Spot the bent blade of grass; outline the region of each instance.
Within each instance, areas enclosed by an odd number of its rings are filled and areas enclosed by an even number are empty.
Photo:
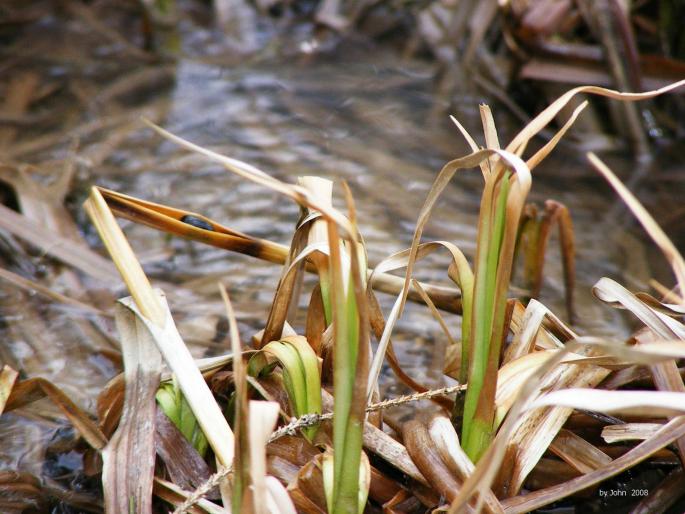
[[[390,339],[392,330],[399,316],[401,304],[401,295],[396,298],[389,315],[383,332],[378,344],[369,372],[367,387],[367,403],[371,402],[374,391],[375,391]]]
[[[456,340],[454,340],[444,319],[430,298],[421,286],[419,282],[412,278],[412,284],[420,294],[425,304],[427,305],[433,316],[438,322],[449,344],[455,346],[458,344]]]
[[[637,199],[605,164],[594,153],[590,153],[586,155],[595,168],[609,183],[615,190],[662,252],[672,268],[676,278],[680,291],[680,304],[685,306],[685,265],[685,261],[680,253],[653,218]]]
[[[477,152],[481,147],[477,144],[473,138],[468,132],[454,116],[450,115],[450,119],[456,126],[468,144],[472,152]],[[479,164],[484,179],[487,179],[490,173],[490,169],[486,161]]]
[[[114,285],[118,280],[116,272],[111,263],[81,242],[59,235],[24,215],[20,214],[4,205],[0,205],[0,228],[5,230],[36,247],[60,261],[82,271],[86,274],[108,285]]]
[[[160,135],[186,149],[203,155],[216,162],[220,163],[228,170],[251,181],[287,196],[299,204],[320,212],[324,218],[337,224],[345,238],[354,237],[354,231],[346,218],[337,210],[322,203],[308,190],[301,186],[289,184],[276,179],[255,167],[239,160],[227,157],[190,142],[163,129],[148,120],[142,119],[146,124]]]
[[[315,261],[318,271],[327,272],[327,265],[322,263],[327,257],[329,251],[327,242],[321,242],[308,245],[298,253],[292,261],[284,269],[277,288],[262,337],[260,346],[274,340],[278,340],[285,335],[283,331],[295,288],[302,264],[308,259]]]
[[[499,149],[501,148],[492,112],[487,104],[479,104],[479,110],[485,139],[486,147],[492,149]],[[495,170],[497,158],[495,155],[488,158],[487,164],[492,173]]]
[[[119,300],[122,304],[143,320],[144,326],[151,332],[152,336],[166,363],[174,374],[182,391],[211,447],[224,466],[231,465],[233,458],[233,434],[227,422],[186,346],[176,328],[167,305],[163,294],[157,290],[158,299],[166,312],[166,324],[160,328],[149,320],[139,311],[136,303],[127,299]]]
[[[637,101],[649,99],[675,90],[685,85],[685,79],[656,90],[640,93],[625,93],[596,86],[583,86],[572,89],[566,92],[541,112],[517,134],[507,146],[506,149],[511,152],[517,153],[521,147],[526,145],[530,139],[531,139],[549,124],[554,118],[568,103],[575,95],[582,93],[588,93],[624,101]]]
[[[415,256],[415,262],[441,248],[447,249],[452,257],[447,273],[450,277],[461,290],[462,302],[462,362],[465,363],[464,353],[468,351],[468,340],[471,326],[470,317],[472,306],[473,273],[464,255],[458,247],[452,243],[445,241],[433,241],[418,245]],[[401,306],[401,294],[394,305],[384,329],[371,369],[370,378],[376,381],[394,326],[399,318]],[[407,266],[411,257],[411,248],[391,255],[381,261],[374,270],[369,279],[369,288],[372,286],[377,275]],[[429,298],[428,294],[418,282],[412,279],[412,284],[419,295],[425,301],[424,295]],[[459,381],[466,382],[466,376],[462,373]],[[371,381],[367,391],[371,391]],[[434,306],[433,301],[429,302]]]
[[[434,444],[425,425],[420,421],[414,419],[402,424],[402,439],[409,454],[421,472],[428,480],[436,491],[450,502],[454,499],[459,490],[459,484],[441,457]]]
[[[46,397],[50,399],[63,413],[69,421],[89,445],[96,450],[100,450],[106,446],[108,439],[96,423],[92,421],[91,417],[74,403],[65,392],[51,382],[43,378],[37,377],[16,382],[12,388],[5,404],[3,412],[8,412]],[[7,378],[11,378],[11,373]]]
[[[305,338],[301,336],[290,336],[278,341],[273,341],[264,346],[261,352],[252,357],[248,366],[251,375],[256,376],[274,360],[278,361],[282,367],[285,387],[291,404],[293,413],[298,417],[308,414],[321,414],[321,392],[320,363],[319,359]],[[309,427],[302,430],[307,439],[311,441],[316,433],[318,427]]]
[[[429,388],[419,383],[404,372],[395,354],[391,340],[389,340],[386,354],[388,362],[392,370],[400,381],[407,386],[418,393],[423,393],[429,390]],[[376,339],[380,340],[385,329],[385,320],[381,311],[379,303],[372,289],[368,289],[368,303],[370,311],[370,321],[373,332]],[[451,410],[453,402],[445,398],[437,398],[433,401],[439,402],[445,409]]]
[[[496,407],[495,420],[495,427],[499,426],[517,397],[519,391],[523,385],[534,372],[552,355],[559,350],[545,350],[530,353],[513,360],[502,366],[498,373],[497,386],[497,390],[495,398]]]
[[[503,365],[529,354],[533,351],[537,334],[548,311],[544,305],[535,299],[531,299],[526,307],[523,319],[523,328],[514,332],[514,338],[512,342],[506,350],[503,360]]]
[[[162,327],[165,322],[165,313],[151,287],[149,282],[122,231],[117,224],[111,211],[97,188],[93,187],[88,198],[84,204],[84,208],[95,226],[106,248],[132,296],[139,308],[141,314],[150,320],[158,327]]]
[[[526,162],[526,163],[531,171],[543,160],[547,157],[574,123],[583,110],[587,107],[589,101],[584,101],[577,107],[573,111],[569,118],[559,131],[558,130],[549,141],[531,157]]]
[[[638,299],[656,311],[671,317],[680,317],[685,315],[685,307],[674,303],[663,303],[647,293],[641,293],[639,292],[635,294]]]
[[[250,255],[272,263],[285,264],[288,259],[289,247],[280,244],[246,235],[226,227],[200,214],[150,202],[98,187],[98,189],[115,215],[177,236],[211,245],[222,249]],[[423,287],[438,307],[449,312],[461,313],[460,295],[458,291],[449,287],[432,285],[423,283]],[[374,289],[395,295],[402,291],[403,278],[383,273],[375,273]],[[181,221],[186,216],[192,216],[208,223],[212,230],[205,230]],[[421,301],[419,295],[411,288],[407,297],[413,301]],[[305,269],[309,272],[317,272],[317,268],[312,262],[305,262]],[[371,275],[374,270],[367,270],[367,276]]]
[[[197,367],[188,349],[177,330],[163,294],[159,291],[153,291],[150,284],[125,237],[97,188],[92,188],[89,199],[85,203],[85,207],[132,296],[119,302],[133,312],[150,332],[167,365],[174,374],[185,397],[215,453],[225,467],[232,464],[233,457],[233,434],[217,403]]]
[[[31,294],[36,293],[40,294],[53,301],[61,303],[81,310],[85,313],[111,318],[111,314],[103,311],[95,307],[53,290],[39,283],[24,277],[4,268],[0,268],[0,278],[9,282]]]
[[[281,244],[247,235],[224,226],[196,212],[179,209],[129,196],[122,193],[98,187],[98,190],[116,216],[160,230],[184,238],[197,241],[224,249],[251,255],[270,262],[283,264],[288,254],[288,248]],[[203,221],[211,230],[201,228],[182,221],[190,217]]]
[[[592,290],[594,295],[602,301],[610,304],[622,306],[630,311],[648,327],[659,337],[665,340],[678,339],[685,340],[685,326],[674,319],[659,312],[651,308],[639,299],[632,293],[615,281],[604,276],[594,285]]]
[[[318,177],[310,176],[298,177],[298,184],[312,192],[312,194],[328,207],[333,208],[332,201],[333,185],[332,181]],[[315,260],[318,272],[326,323],[330,325],[332,316],[331,308],[329,275],[327,267],[328,265],[328,260],[325,256],[321,256]],[[308,234],[308,245],[317,245],[322,244],[328,247],[328,232],[325,219],[315,219],[311,224]],[[310,216],[317,213],[311,209],[308,211]]]

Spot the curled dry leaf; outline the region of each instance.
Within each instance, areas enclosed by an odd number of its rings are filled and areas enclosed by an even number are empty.
[[[459,482],[454,477],[437,452],[426,428],[420,421],[412,420],[403,425],[403,438],[407,451],[420,471],[437,491],[450,502],[455,498],[460,486]]]

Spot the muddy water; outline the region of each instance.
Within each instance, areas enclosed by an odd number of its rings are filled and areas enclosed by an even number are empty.
[[[69,203],[90,242],[98,244],[79,207],[90,184],[97,184],[142,198],[199,212],[235,229],[288,244],[298,215],[297,206],[275,194],[231,175],[215,164],[181,150],[156,136],[138,120],[141,113],[182,137],[257,166],[280,179],[292,182],[300,175],[317,175],[349,183],[355,197],[360,225],[372,264],[409,245],[417,214],[435,175],[445,161],[467,152],[464,142],[447,120],[447,101],[435,95],[435,68],[427,63],[402,60],[380,49],[357,48],[326,58],[237,65],[186,57],[173,65],[146,68],[148,86],[118,97],[110,82],[88,85],[92,100],[67,108],[52,132],[25,131],[11,159],[41,165],[66,156],[74,133],[81,139],[76,154],[77,172]],[[278,267],[201,245],[178,240],[127,222],[121,224],[153,281],[175,284],[172,310],[178,318],[180,330],[197,355],[217,354],[228,349],[216,283],[220,279],[230,290],[244,340],[262,327],[280,271]],[[539,203],[550,197],[566,204],[572,212],[578,247],[577,307],[579,332],[622,339],[631,329],[623,315],[592,299],[589,288],[602,276],[612,276],[632,288],[644,288],[650,273],[647,250],[623,220],[627,215],[581,160],[563,148],[537,171],[531,198]],[[51,339],[53,357],[41,356],[14,331],[4,329],[6,351],[20,368],[31,362],[31,376],[42,375],[67,390],[78,404],[93,412],[95,396],[116,370],[106,359],[91,355],[87,335]],[[474,255],[477,211],[481,190],[480,173],[474,170],[457,177],[445,192],[423,238],[455,242],[470,257]],[[445,338],[427,309],[411,305],[397,327],[395,341],[405,370],[433,387],[443,384],[440,372]],[[0,468],[23,468],[40,475],[40,457],[24,451],[38,440],[46,445],[63,425],[58,416],[36,415],[34,419],[12,415],[0,419],[0,440],[14,442],[0,452]],[[563,313],[563,284],[559,253],[553,238],[548,257],[542,299],[554,312]],[[450,109],[473,134],[479,134],[478,96],[464,89]],[[418,265],[417,277],[446,284],[447,258],[438,255]],[[72,315],[45,306],[52,314],[46,332],[68,331]],[[5,318],[6,326],[32,322],[29,316]],[[503,142],[511,136],[514,125],[499,114],[504,127]],[[447,316],[448,323],[458,335],[459,319]],[[102,124],[93,130],[79,129],[92,122]],[[382,297],[387,313],[393,298]],[[38,136],[48,138],[48,143],[37,145]],[[3,287],[3,295],[14,295],[11,288]],[[388,380],[387,394],[397,392]],[[111,323],[104,326],[114,336]]]

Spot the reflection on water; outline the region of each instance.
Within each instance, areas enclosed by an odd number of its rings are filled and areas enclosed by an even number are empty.
[[[442,113],[444,106],[434,94],[434,68],[426,63],[401,61],[381,50],[363,50],[348,56],[298,62],[274,62],[233,67],[186,59],[156,75],[155,87],[117,97],[109,82],[89,85],[98,101],[68,108],[61,106],[64,123],[55,127],[59,132],[79,126],[78,171],[70,203],[90,240],[97,241],[79,210],[88,184],[98,184],[142,198],[200,212],[232,228],[283,243],[289,242],[299,209],[279,196],[227,173],[222,168],[157,138],[137,120],[142,113],[182,137],[260,167],[278,178],[293,182],[299,175],[316,175],[349,182],[355,197],[359,221],[372,264],[410,244],[415,219],[435,175],[445,161],[468,152],[460,136]],[[233,299],[244,341],[263,325],[280,272],[276,266],[170,237],[124,221],[125,231],[154,282],[173,283],[171,310],[179,317],[179,329],[198,355],[223,352],[228,348],[216,280],[225,282]],[[537,171],[531,198],[540,203],[549,197],[565,203],[571,209],[576,233],[578,280],[576,294],[579,332],[622,339],[630,330],[622,315],[592,299],[589,288],[602,276],[611,276],[632,287],[643,287],[650,273],[644,245],[626,229],[615,231],[616,217],[626,217],[625,211],[611,210],[617,200],[588,175],[587,164],[560,151]],[[42,337],[49,337],[53,354],[36,355],[20,333],[35,330],[32,320],[45,319],[43,311],[13,319],[9,301],[3,303],[5,348],[20,367],[54,381],[92,413],[95,397],[116,369],[108,360],[90,355],[87,337],[82,332],[67,338],[72,318],[41,302],[42,308],[51,312],[51,325],[41,327]],[[481,178],[477,170],[458,176],[445,192],[423,238],[454,241],[469,257],[473,257]],[[393,338],[406,371],[433,386],[441,385],[441,361],[445,338],[427,309],[410,304]],[[71,140],[58,132],[39,135],[49,140],[41,145],[34,130],[20,137],[12,159],[39,164],[64,157]],[[34,421],[24,421],[22,436],[16,436],[20,418],[7,416],[0,420],[0,439],[13,441],[13,452],[32,447],[27,441],[48,439],[62,425],[44,413]],[[563,314],[563,284],[559,254],[553,240],[547,261],[542,301],[557,313]],[[473,134],[479,134],[478,97],[466,91],[455,102],[455,114]],[[418,278],[447,284],[445,256],[422,261],[417,270]],[[3,464],[34,470],[37,457],[30,465],[10,454]],[[453,316],[446,320],[458,335],[459,319]],[[12,288],[2,284],[3,296],[13,295]],[[386,313],[393,298],[381,297]]]

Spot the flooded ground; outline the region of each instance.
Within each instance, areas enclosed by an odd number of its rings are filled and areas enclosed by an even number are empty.
[[[33,47],[16,47],[2,55],[7,70],[37,75],[40,87],[51,89],[38,112],[44,117],[33,123],[5,123],[0,154],[6,168],[23,169],[36,181],[47,185],[64,171],[66,162],[76,168],[66,203],[91,245],[103,250],[80,207],[90,185],[97,184],[134,196],[199,212],[229,227],[281,243],[288,243],[298,216],[297,206],[157,137],[139,121],[142,115],[186,139],[255,165],[282,180],[293,181],[300,175],[317,175],[350,183],[371,264],[409,245],[417,215],[435,174],[447,160],[467,153],[467,147],[446,115],[452,113],[474,134],[479,134],[478,103],[487,99],[466,84],[451,97],[436,95],[437,68],[430,62],[402,59],[394,52],[365,41],[347,43],[316,57],[302,52],[240,61],[214,42],[216,33],[200,30],[183,40],[186,56],[173,63],[123,65],[110,56],[122,49],[89,33],[83,23],[68,24],[48,18],[31,25]],[[576,291],[579,332],[622,340],[630,331],[630,321],[592,298],[590,288],[600,277],[611,276],[632,289],[647,289],[647,280],[663,266],[642,239],[617,199],[593,174],[580,154],[565,146],[537,170],[531,198],[540,204],[549,198],[564,202],[572,212],[576,236],[578,273]],[[172,284],[172,307],[181,331],[197,356],[225,352],[229,346],[216,281],[222,281],[229,288],[244,340],[262,327],[281,270],[276,266],[168,236],[125,221],[121,224],[155,285]],[[95,340],[87,324],[115,338],[111,320],[95,320],[89,315],[54,305],[2,282],[0,286],[2,359],[29,376],[43,376],[66,390],[80,406],[94,413],[96,396],[118,367],[99,351],[113,344],[105,337]],[[58,413],[43,402],[0,419],[0,467],[44,475],[45,449],[73,436]],[[481,174],[475,170],[457,177],[447,189],[423,238],[453,241],[471,258],[475,250],[476,219],[481,190]],[[398,326],[395,341],[406,372],[438,387],[445,339],[427,308],[411,305]],[[564,311],[561,266],[556,237],[551,243],[541,301],[561,315]],[[636,179],[637,190],[648,202],[663,207],[683,192],[676,176],[659,191],[646,171]],[[39,253],[29,253],[27,263],[4,261],[4,267],[49,281],[64,273]],[[438,257],[419,264],[418,277],[446,285],[446,258]],[[88,277],[81,277],[91,291],[101,289],[105,304],[124,292]],[[518,126],[493,102],[506,142]],[[633,175],[631,161],[615,157],[612,162],[627,180]],[[80,467],[79,456],[56,463],[63,474]],[[683,212],[671,209],[666,222],[675,227]],[[284,46],[292,49],[303,42],[293,36]],[[456,333],[458,318],[446,318]],[[384,307],[389,310],[393,298],[383,297]],[[391,382],[385,383],[388,394],[396,394]],[[57,280],[53,283],[68,293],[68,286]]]

